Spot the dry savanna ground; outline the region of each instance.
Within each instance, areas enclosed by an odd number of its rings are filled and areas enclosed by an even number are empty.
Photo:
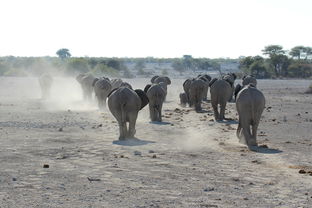
[[[258,133],[258,143],[264,146],[257,152],[248,151],[244,145],[239,144],[235,134],[237,126],[237,116],[234,103],[228,103],[226,115],[230,120],[222,122],[214,121],[210,102],[203,103],[204,113],[198,113],[187,107],[179,106],[178,95],[182,90],[182,80],[174,80],[168,89],[168,96],[163,108],[163,123],[149,123],[148,106],[139,113],[136,129],[137,140],[122,142],[118,141],[118,125],[108,110],[99,111],[95,103],[86,103],[82,101],[80,86],[73,78],[56,77],[53,84],[51,98],[45,101],[40,99],[40,90],[37,78],[0,78],[0,207],[160,207],[312,207],[312,140],[311,136],[312,122],[312,96],[303,93],[311,82],[307,80],[259,80],[259,86],[266,98],[266,108],[263,114]],[[143,88],[149,79],[126,80],[136,88]]]

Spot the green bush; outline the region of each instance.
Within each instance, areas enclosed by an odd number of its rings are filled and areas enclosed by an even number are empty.
[[[102,63],[98,64],[97,64],[92,71],[93,74],[97,76],[103,76],[116,77],[120,77],[120,75],[118,71],[116,69],[109,67],[106,65]]]

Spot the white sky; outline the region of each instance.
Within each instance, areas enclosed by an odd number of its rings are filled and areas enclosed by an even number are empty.
[[[282,45],[286,50],[298,45],[312,46],[312,0],[306,0],[0,0],[0,56],[12,55],[17,56],[56,56],[55,52],[61,48],[68,48],[73,56],[120,57],[144,57],[148,56],[161,57],[180,57],[184,54],[189,54],[195,57],[206,57],[210,58],[225,57],[237,58],[242,55],[261,55],[261,51],[266,45],[275,44]]]

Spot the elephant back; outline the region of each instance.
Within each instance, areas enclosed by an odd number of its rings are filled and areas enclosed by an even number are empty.
[[[160,76],[156,75],[151,78],[151,83],[155,83],[155,79],[156,79]]]
[[[218,79],[219,78],[216,78],[212,79],[209,83],[209,87],[211,87]]]
[[[120,87],[123,82],[121,79],[112,79],[111,81],[112,87],[113,89],[118,88]]]
[[[160,76],[162,77],[157,77],[154,81],[154,83],[160,84],[158,83],[163,82],[166,83],[168,85],[172,84],[171,83],[171,81],[169,77],[165,76]]]
[[[244,78],[243,76],[243,81],[242,82],[243,86],[247,85],[251,83],[252,84],[256,87],[257,86],[257,82],[256,78],[255,78],[252,76],[245,76]]]
[[[131,85],[127,82],[122,82],[120,86],[121,87],[126,87],[130,89],[133,89]]]
[[[96,90],[97,89],[98,89],[110,91],[112,88],[112,86],[110,82],[106,79],[100,78],[102,79],[98,79],[95,84],[94,86]]]

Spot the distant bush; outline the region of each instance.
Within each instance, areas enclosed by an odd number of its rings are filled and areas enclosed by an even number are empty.
[[[97,76],[103,76],[116,77],[120,77],[119,71],[118,71],[115,69],[111,67],[109,67],[105,64],[102,63],[98,64],[97,64],[92,71],[93,74]]]
[[[7,76],[15,76],[20,77],[27,76],[27,74],[23,69],[19,68],[11,68],[11,69],[7,71],[2,75]]]

